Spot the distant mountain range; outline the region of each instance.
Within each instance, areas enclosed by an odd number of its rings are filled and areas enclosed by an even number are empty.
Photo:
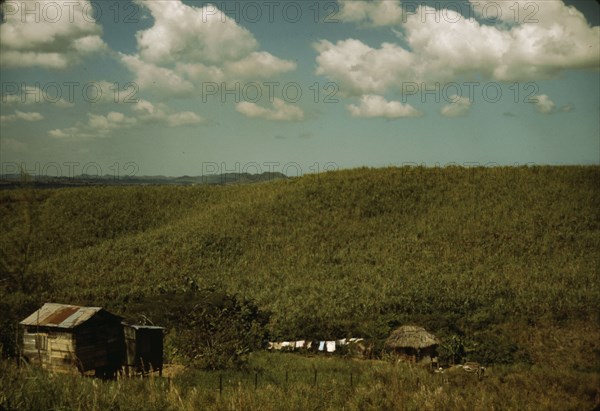
[[[199,176],[189,176],[171,177],[159,175],[157,176],[124,176],[116,177],[111,175],[97,176],[92,176],[82,175],[71,177],[37,176],[29,176],[25,178],[19,174],[7,174],[0,176],[0,189],[15,188],[23,186],[32,186],[38,188],[50,188],[106,185],[110,186],[123,185],[191,185],[204,184],[215,185],[238,184],[248,184],[271,181],[281,179],[287,179],[287,176],[278,172],[265,172],[261,174],[237,173],[229,173]]]

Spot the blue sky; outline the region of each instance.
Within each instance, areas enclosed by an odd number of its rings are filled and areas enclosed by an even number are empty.
[[[24,12],[21,2],[6,2],[0,32],[2,103],[0,107],[0,160],[3,175],[21,165],[33,175],[105,174],[170,175],[199,175],[221,172],[281,171],[291,175],[341,168],[411,164],[600,164],[599,5],[589,1],[503,1],[481,0],[476,2],[352,1],[193,2],[180,0],[127,2],[49,1],[31,2]]]

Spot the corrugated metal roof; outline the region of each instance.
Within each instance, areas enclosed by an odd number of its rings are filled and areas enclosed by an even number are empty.
[[[21,325],[36,326],[54,327],[61,328],[73,328],[87,321],[103,309],[100,307],[83,307],[71,305],[51,303],[45,303],[41,308],[20,322]]]

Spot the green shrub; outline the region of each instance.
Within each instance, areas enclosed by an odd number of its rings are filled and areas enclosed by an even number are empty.
[[[125,306],[126,314],[134,320],[149,319],[154,323],[167,327],[168,331],[165,347],[170,356],[179,357],[184,361],[202,369],[239,368],[244,364],[249,353],[262,347],[266,339],[265,328],[268,318],[253,302],[228,293],[215,286],[204,289],[193,288],[185,292],[171,292],[145,297],[141,301],[133,302]]]

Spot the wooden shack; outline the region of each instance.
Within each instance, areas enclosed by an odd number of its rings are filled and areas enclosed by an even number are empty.
[[[20,323],[23,328],[23,356],[31,363],[38,363],[44,368],[59,371],[77,370],[82,373],[93,370],[99,376],[109,376],[119,369],[123,363],[124,343],[122,317],[113,314],[99,307],[84,307],[62,304],[47,303]]]
[[[135,373],[146,373],[152,371],[158,371],[162,375],[163,361],[163,341],[164,327],[152,326],[135,325],[123,323],[125,342],[125,369],[128,374]]]
[[[411,362],[419,362],[423,361],[429,363],[437,357],[436,353],[439,342],[437,338],[432,334],[426,331],[423,327],[411,325],[406,325],[395,329],[385,342],[385,349],[397,356],[399,360]]]

